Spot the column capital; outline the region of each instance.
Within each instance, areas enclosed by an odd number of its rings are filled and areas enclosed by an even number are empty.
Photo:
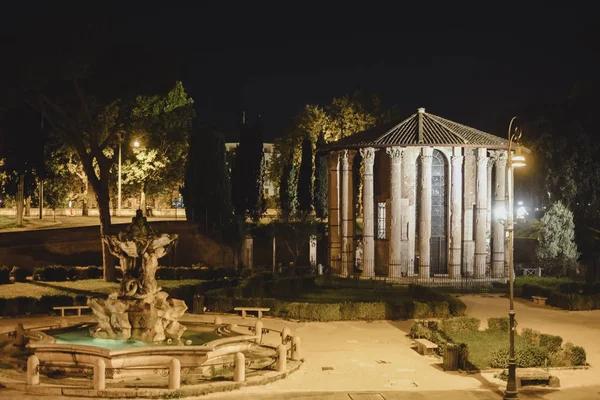
[[[354,158],[355,153],[356,155],[356,150],[346,149],[340,151],[340,153],[341,159],[344,164],[346,163],[350,166],[353,164]]]
[[[386,153],[390,156],[392,163],[397,163],[401,162],[402,156],[404,149],[404,148],[397,146],[393,146],[391,147],[387,147],[386,149]]]
[[[451,161],[452,165],[457,166],[458,166],[462,165],[464,160],[464,156],[460,155],[452,155],[451,157]]]
[[[487,165],[489,157],[488,158],[486,149],[480,149],[482,148],[478,149],[477,157],[476,158],[478,166],[485,167],[487,167]]]
[[[362,148],[359,150],[362,157],[364,163],[372,165],[374,163],[375,153],[376,149],[374,148],[369,147],[367,148]]]
[[[507,155],[506,151],[501,150],[497,150],[499,151],[492,152],[492,158],[497,166],[504,167],[506,166],[507,160]]]

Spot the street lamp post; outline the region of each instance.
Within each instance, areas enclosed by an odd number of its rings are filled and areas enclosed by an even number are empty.
[[[121,217],[122,199],[121,195],[122,179],[122,172],[121,168],[122,160],[122,143],[121,136],[119,133],[118,165],[118,196],[117,215]]]
[[[508,378],[507,387],[504,395],[504,399],[518,399],[518,393],[516,381],[516,364],[514,340],[515,338],[515,322],[514,299],[514,260],[513,247],[514,237],[513,204],[514,199],[513,190],[513,175],[514,167],[520,167],[525,165],[525,158],[518,152],[513,158],[512,153],[512,145],[520,139],[522,135],[521,129],[516,128],[512,132],[512,125],[516,117],[513,117],[510,122],[508,132],[508,159],[507,180],[508,204],[506,228],[508,232],[509,268],[509,299],[510,303],[509,316],[509,324],[510,348],[508,368]]]

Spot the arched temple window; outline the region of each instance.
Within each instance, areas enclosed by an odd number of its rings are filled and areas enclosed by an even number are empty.
[[[447,164],[446,159],[442,153],[438,150],[434,150],[432,155],[431,186],[431,234],[430,247],[431,261],[430,265],[432,274],[447,274],[447,179]]]

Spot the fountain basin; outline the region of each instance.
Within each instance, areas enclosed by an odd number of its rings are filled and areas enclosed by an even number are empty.
[[[205,367],[210,368],[211,364],[227,361],[237,352],[249,351],[258,339],[255,335],[242,335],[211,340],[202,344],[181,345],[181,341],[172,345],[146,343],[139,341],[89,338],[89,344],[82,344],[85,340],[68,341],[69,334],[90,328],[92,324],[81,324],[68,328],[44,332],[40,331],[28,332],[29,347],[33,349],[40,362],[42,372],[47,373],[55,371],[65,372],[71,375],[92,375],[96,360],[101,359],[105,362],[107,379],[156,374],[163,376],[168,376],[168,366],[173,357],[181,362],[181,374],[185,376],[191,373],[203,373]],[[217,326],[212,324],[187,323],[188,331],[187,335],[192,335],[196,332],[216,331]],[[118,341],[119,345],[109,343]]]

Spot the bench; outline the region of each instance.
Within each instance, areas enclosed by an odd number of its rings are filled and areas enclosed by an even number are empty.
[[[241,311],[241,314],[242,318],[246,318],[246,312],[250,311],[254,311],[258,312],[258,318],[262,318],[262,313],[270,311],[270,308],[252,307],[235,307],[234,310],[237,311]]]
[[[84,309],[88,309],[91,307],[87,306],[56,306],[58,307],[53,307],[53,310],[60,310],[61,312],[61,316],[65,317],[65,312],[66,308],[68,310],[76,309],[77,311],[77,315],[80,316],[81,316],[81,310]]]
[[[529,386],[546,385],[550,387],[555,388],[560,387],[560,381],[558,377],[550,375],[547,371],[537,368],[525,368],[523,369],[519,368],[516,372],[516,379],[517,387],[520,388],[523,386]]]
[[[546,303],[547,298],[545,297],[536,296],[532,296],[532,299],[535,305],[536,304],[545,305]]]
[[[420,354],[425,355],[432,355],[434,354],[434,350],[438,348],[438,345],[426,339],[415,339],[415,343],[417,344],[417,349]]]

